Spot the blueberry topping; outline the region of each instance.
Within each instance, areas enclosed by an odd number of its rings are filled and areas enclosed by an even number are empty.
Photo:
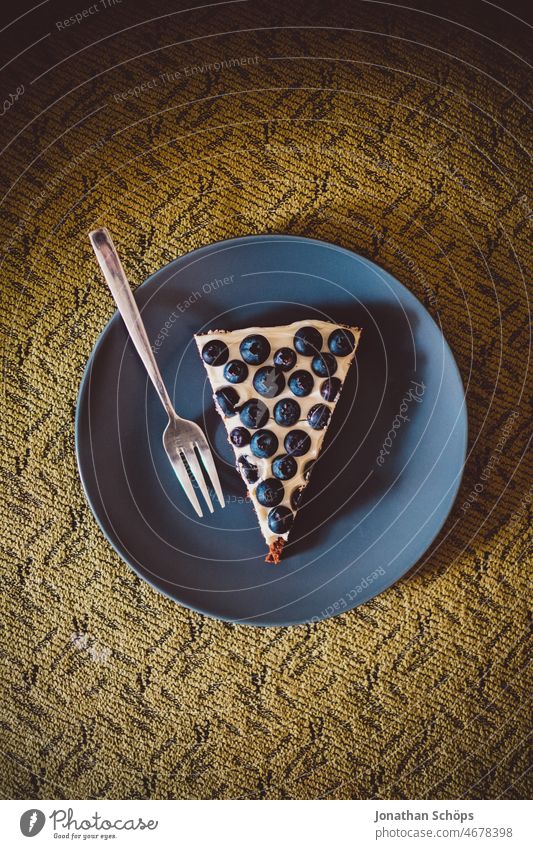
[[[250,443],[250,433],[246,428],[242,427],[235,427],[230,433],[230,440],[233,445],[239,448],[246,446]]]
[[[204,345],[202,349],[201,355],[205,363],[212,366],[221,366],[228,360],[229,354],[229,349],[223,341],[219,340],[211,340]]]
[[[243,360],[247,363],[253,365],[259,365],[267,359],[270,353],[270,345],[267,339],[263,335],[249,335],[240,343],[240,352]]]
[[[273,478],[269,478],[258,485],[255,492],[257,500],[262,506],[269,507],[274,507],[282,502],[284,495],[284,487],[280,480]]]
[[[258,471],[256,466],[248,461],[246,457],[242,456],[238,459],[238,463],[240,466],[240,471],[242,475],[247,482],[252,484],[257,482],[259,476]]]
[[[269,512],[268,519],[268,524],[271,531],[276,534],[283,535],[289,531],[293,522],[293,514],[286,506],[279,506],[274,508]]]
[[[309,481],[310,476],[315,462],[315,460],[310,460],[305,464],[303,474],[304,479],[306,482]]]
[[[321,395],[325,401],[332,402],[337,398],[341,388],[341,379],[334,377],[326,380],[322,383],[320,390]]]
[[[297,370],[290,375],[289,382],[289,387],[293,394],[299,397],[301,397],[309,395],[313,388],[314,384],[313,376],[307,371],[303,370]]]
[[[251,399],[243,405],[240,411],[240,418],[243,425],[248,428],[255,430],[264,426],[267,422],[269,418],[269,412],[267,406],[260,399]]]
[[[337,369],[337,363],[333,354],[327,353],[320,353],[313,357],[312,364],[312,369],[314,373],[321,377],[331,377]]]
[[[331,412],[328,406],[321,404],[315,404],[309,411],[307,417],[308,422],[311,427],[316,430],[322,430],[328,423]]]
[[[353,334],[350,330],[342,329],[337,329],[330,334],[328,341],[328,347],[332,353],[338,356],[346,356],[353,352],[355,345],[355,338]]]
[[[322,337],[319,331],[313,327],[309,326],[298,329],[294,337],[294,347],[299,354],[306,356],[312,356],[321,350],[323,342]]]
[[[256,457],[263,458],[267,458],[274,455],[278,448],[278,440],[276,436],[272,431],[266,430],[259,430],[251,437],[251,448],[252,452]]]
[[[297,471],[297,461],[291,455],[279,455],[272,463],[272,471],[274,475],[282,480],[293,478]]]
[[[284,446],[287,453],[296,456],[303,456],[308,452],[311,446],[311,440],[309,434],[302,430],[292,430],[286,436],[284,442]]]
[[[274,365],[281,369],[283,371],[289,371],[295,366],[297,359],[296,353],[290,347],[283,347],[276,351],[273,359]]]
[[[230,417],[236,414],[235,408],[239,400],[239,396],[237,391],[231,387],[223,387],[215,392],[215,400],[225,416]]]
[[[248,374],[248,369],[245,363],[240,360],[232,360],[227,363],[223,371],[224,377],[228,382],[234,384],[242,382],[245,380]]]
[[[294,511],[298,510],[301,504],[302,498],[305,488],[305,486],[300,486],[295,488],[291,495],[290,500],[291,505]]]
[[[296,423],[300,417],[300,406],[295,400],[288,398],[277,402],[274,408],[274,416],[275,420],[280,426],[289,427]]]
[[[253,385],[257,392],[264,397],[271,398],[275,397],[281,393],[285,386],[285,380],[282,371],[273,366],[264,366],[257,370],[253,379]]]

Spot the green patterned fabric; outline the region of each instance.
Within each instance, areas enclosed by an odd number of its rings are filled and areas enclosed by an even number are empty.
[[[177,14],[175,5],[121,3],[65,32],[57,31],[18,65],[27,88],[3,118],[7,149],[0,178],[4,203],[1,331],[4,370],[2,592],[1,794],[7,798],[388,798],[522,797],[528,795],[527,546],[531,515],[527,367],[530,352],[527,249],[532,210],[527,195],[527,93],[522,60],[528,48],[522,24],[489,6],[446,4],[444,17],[379,3],[298,3],[245,2]],[[464,481],[453,512],[434,546],[405,579],[369,603],[329,621],[286,629],[254,629],[208,620],[159,595],[121,562],[102,536],[81,492],[74,454],[73,425],[78,386],[90,351],[113,310],[87,240],[88,229],[104,224],[110,228],[134,284],[191,248],[236,235],[279,232],[323,238],[368,256],[399,277],[441,323],[464,378],[469,412],[469,452]],[[136,22],[170,13],[140,27]]]

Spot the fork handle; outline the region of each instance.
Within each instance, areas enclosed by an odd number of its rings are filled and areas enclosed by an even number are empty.
[[[139,355],[165,409],[170,417],[175,417],[175,412],[161,375],[140,314],[112,239],[107,229],[103,228],[88,233],[91,243],[100,267],[133,343]]]

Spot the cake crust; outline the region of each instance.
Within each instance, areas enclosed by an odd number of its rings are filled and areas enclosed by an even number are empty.
[[[280,537],[272,543],[271,543],[269,548],[269,552],[265,559],[267,563],[279,564],[281,557],[283,548],[285,544],[285,540]]]

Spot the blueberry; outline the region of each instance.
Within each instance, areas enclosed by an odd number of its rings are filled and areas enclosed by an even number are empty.
[[[245,380],[248,374],[248,369],[245,363],[238,359],[232,360],[226,364],[223,373],[226,380],[230,383],[234,384],[242,382]]]
[[[239,400],[239,396],[237,391],[231,387],[223,387],[214,393],[215,400],[225,416],[230,417],[236,414],[235,408]]]
[[[268,524],[271,531],[276,534],[281,535],[286,534],[291,528],[293,521],[293,514],[286,506],[278,506],[271,510],[268,515]]]
[[[309,395],[313,388],[314,384],[313,376],[307,371],[303,370],[297,370],[290,375],[289,382],[289,387],[293,394],[300,397]]]
[[[328,341],[328,347],[332,353],[338,356],[346,356],[353,352],[355,345],[355,338],[352,332],[346,329],[337,329],[330,334]]]
[[[239,448],[246,446],[250,443],[250,433],[246,428],[242,427],[235,427],[230,433],[230,440],[233,445]]]
[[[297,461],[291,455],[279,455],[272,463],[272,473],[278,478],[285,480],[292,478],[296,474],[297,468]]]
[[[312,356],[321,350],[323,342],[320,332],[316,328],[309,326],[298,329],[294,337],[294,346],[297,352],[305,356]]]
[[[224,342],[220,340],[211,340],[204,345],[202,349],[201,355],[205,363],[212,366],[221,366],[228,360],[229,354],[228,348]]]
[[[266,430],[259,430],[251,437],[251,448],[252,452],[256,457],[263,458],[267,458],[273,456],[278,447],[278,440],[276,436],[272,431]]]
[[[337,369],[337,363],[333,354],[327,353],[320,353],[313,357],[312,364],[312,369],[314,373],[321,377],[331,377]]]
[[[247,482],[252,484],[257,482],[259,476],[258,473],[257,466],[249,462],[246,457],[242,456],[238,458],[238,463],[240,467],[240,471],[242,475]]]
[[[286,436],[284,442],[284,446],[287,453],[296,456],[303,456],[308,452],[311,446],[311,440],[309,434],[302,430],[292,430]]]
[[[257,500],[262,506],[269,507],[274,507],[280,504],[284,496],[284,487],[280,480],[273,478],[269,478],[259,484],[256,489],[255,493]]]
[[[301,504],[302,498],[305,488],[305,486],[300,486],[295,488],[291,495],[290,500],[291,505],[294,511],[298,510]]]
[[[323,404],[316,404],[308,411],[307,420],[309,424],[313,429],[318,430],[325,428],[328,423],[331,412],[329,407]]]
[[[243,360],[247,363],[253,365],[259,365],[267,359],[270,353],[270,345],[268,341],[264,336],[258,335],[249,335],[240,343],[240,352]]]
[[[341,379],[333,377],[326,380],[322,383],[320,390],[321,395],[325,401],[332,402],[337,398],[341,388]]]
[[[300,417],[300,406],[295,400],[288,398],[277,402],[274,408],[274,417],[276,422],[281,426],[290,427],[298,421]]]
[[[267,406],[260,399],[251,399],[243,405],[240,411],[240,418],[243,425],[248,428],[255,430],[264,426],[267,422],[269,418],[269,412]]]
[[[290,347],[283,347],[276,351],[273,359],[274,365],[281,369],[284,371],[289,371],[295,366],[297,359],[296,353]]]
[[[285,380],[282,371],[273,366],[264,366],[257,370],[253,379],[253,385],[257,392],[264,397],[271,398],[275,397],[281,393],[285,386]]]
[[[305,464],[303,474],[304,479],[306,482],[309,481],[310,476],[315,462],[315,460],[310,460]]]

